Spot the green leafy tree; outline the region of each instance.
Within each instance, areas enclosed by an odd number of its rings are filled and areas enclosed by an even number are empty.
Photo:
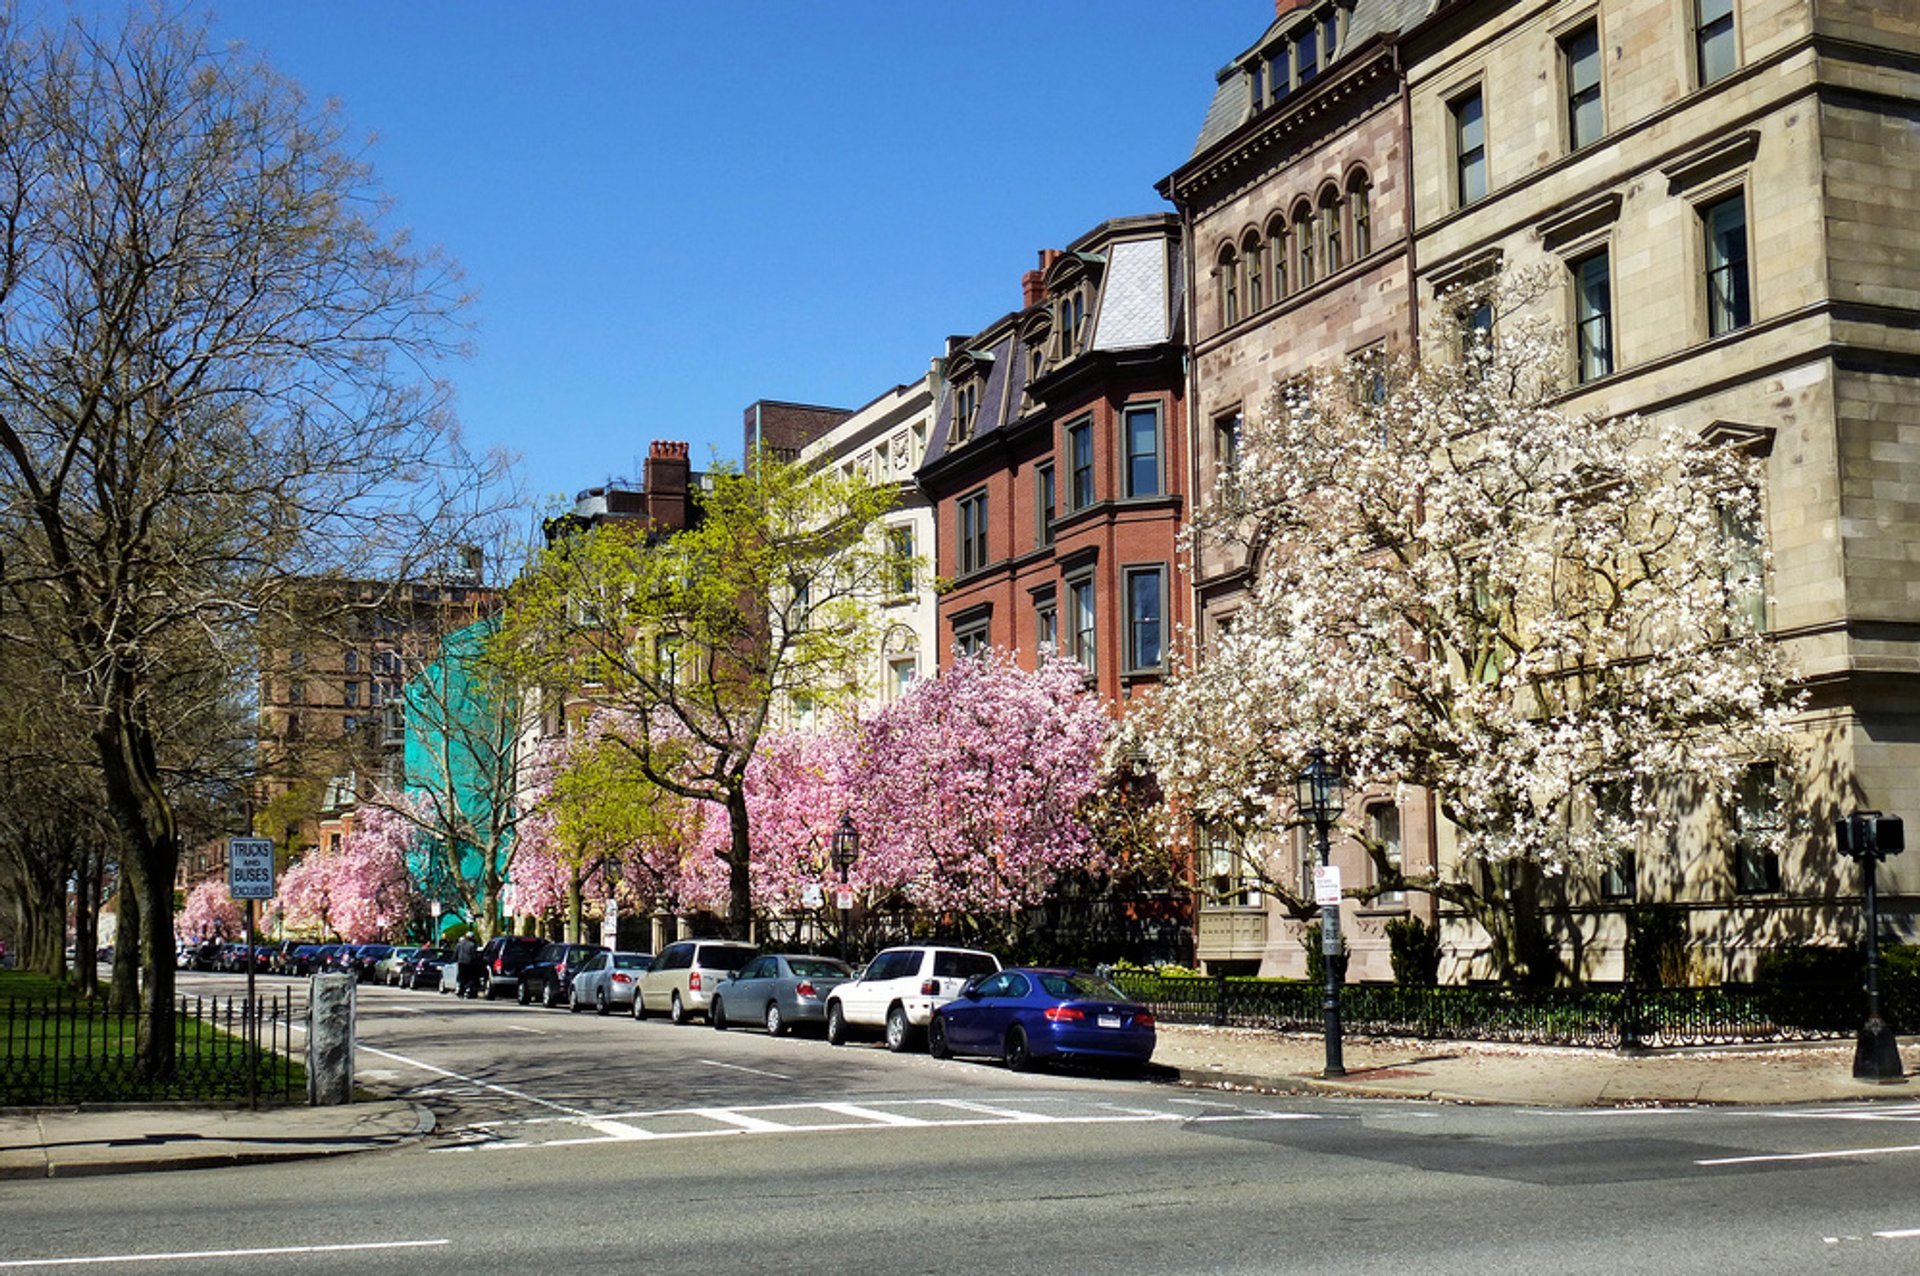
[[[876,521],[893,505],[893,492],[861,477],[813,471],[764,456],[742,471],[721,469],[700,492],[690,528],[670,534],[613,521],[562,540],[540,556],[512,590],[495,651],[498,660],[524,680],[611,715],[602,739],[627,753],[646,782],[684,800],[713,802],[727,812],[728,921],[740,931],[750,919],[750,819],[746,772],[780,705],[806,704],[824,713],[851,696],[877,639],[871,609],[909,564],[882,535]]]

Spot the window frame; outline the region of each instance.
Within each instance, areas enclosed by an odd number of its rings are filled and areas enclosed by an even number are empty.
[[[1397,803],[1390,801],[1377,801],[1366,804],[1362,813],[1369,835],[1378,841],[1382,839],[1379,817],[1382,812],[1392,812],[1392,853],[1388,859],[1401,874],[1405,872],[1404,849],[1404,823]],[[1403,890],[1381,892],[1368,902],[1368,909],[1379,911],[1404,911],[1408,908],[1407,893]],[[1378,884],[1379,876],[1372,855],[1367,856],[1367,874],[1370,887]]]
[[[1338,273],[1347,263],[1343,255],[1343,241],[1344,199],[1340,188],[1329,182],[1321,188],[1317,200],[1316,227],[1320,240],[1320,255],[1323,268],[1323,277],[1330,277]]]
[[[1452,192],[1456,208],[1465,208],[1484,200],[1491,192],[1484,84],[1477,81],[1459,89],[1446,99],[1449,128],[1449,149],[1453,170]],[[1468,146],[1468,130],[1472,126],[1463,114],[1470,103],[1477,114],[1478,145]],[[1479,190],[1469,195],[1469,172],[1477,175]]]
[[[1695,89],[1704,89],[1732,75],[1740,66],[1739,30],[1738,19],[1739,6],[1736,0],[1687,0],[1689,8],[1689,25],[1693,46],[1692,69]],[[1716,74],[1709,74],[1708,62],[1710,42],[1724,38],[1725,68]],[[1726,13],[1709,21],[1703,18],[1704,5],[1725,3]]]
[[[951,649],[957,659],[967,659],[982,654],[991,647],[991,617],[987,613],[950,622],[952,630]]]
[[[1701,249],[1701,273],[1707,340],[1718,339],[1752,326],[1754,319],[1750,203],[1744,183],[1730,188],[1723,188],[1696,200],[1694,206]],[[1740,220],[1738,275],[1733,274],[1733,259],[1715,264],[1720,238],[1715,229],[1715,213],[1733,204],[1738,204]],[[1723,275],[1727,280],[1738,278],[1737,296],[1739,315],[1722,318],[1716,300],[1716,277]],[[1729,296],[1727,309],[1732,310],[1735,297]]]
[[[1169,573],[1165,562],[1124,565],[1122,569],[1122,601],[1125,608],[1126,640],[1124,650],[1125,660],[1123,671],[1125,675],[1161,674],[1166,671],[1168,626],[1167,615]],[[1154,662],[1143,662],[1140,658],[1141,621],[1136,618],[1136,582],[1150,577],[1154,580],[1155,600],[1155,613],[1152,622],[1157,653]]]
[[[1063,426],[1064,451],[1069,462],[1068,513],[1074,513],[1094,505],[1097,498],[1095,447],[1092,413],[1088,413],[1074,419]],[[1083,442],[1085,451],[1084,466],[1079,451]]]
[[[1762,850],[1746,842],[1744,835],[1751,833],[1771,833],[1783,826],[1785,818],[1778,790],[1779,774],[1776,765],[1770,762],[1748,764],[1737,783],[1727,812],[1734,892],[1738,896],[1777,894],[1783,889],[1778,851]],[[1750,800],[1763,794],[1767,800],[1767,809],[1762,813],[1757,803]],[[1765,823],[1751,823],[1754,814],[1765,814]]]
[[[1079,663],[1089,679],[1098,675],[1098,594],[1094,573],[1089,569],[1065,578],[1069,627],[1068,657]],[[1086,624],[1082,627],[1080,615],[1084,601]]]
[[[1165,428],[1161,402],[1156,400],[1125,403],[1119,412],[1123,453],[1123,469],[1126,497],[1130,499],[1151,499],[1166,495]],[[1150,414],[1152,421],[1152,447],[1149,453],[1135,453],[1134,419],[1142,414]],[[1136,488],[1136,462],[1151,459],[1153,470],[1153,491],[1143,491]]]
[[[1201,822],[1200,829],[1201,870],[1204,877],[1210,881],[1209,897],[1201,901],[1202,911],[1218,911],[1230,909],[1262,909],[1266,905],[1258,874],[1252,871],[1244,847],[1244,835],[1227,825],[1215,822]]]
[[[1610,245],[1604,243],[1589,248],[1567,261],[1572,294],[1573,346],[1575,383],[1584,385],[1611,375],[1617,370],[1612,294]],[[1590,311],[1589,273],[1597,262],[1601,270],[1600,283],[1603,294],[1601,307]],[[1597,323],[1601,340],[1597,346],[1591,343],[1592,329]]]
[[[917,573],[913,562],[917,556],[916,531],[911,523],[891,525],[887,529],[890,550],[895,558],[892,597],[911,597],[917,590]]]
[[[1345,209],[1350,245],[1350,261],[1360,261],[1372,253],[1371,190],[1372,186],[1370,174],[1364,167],[1356,167],[1348,176],[1345,186]]]
[[[1053,544],[1055,539],[1052,523],[1058,512],[1057,472],[1055,462],[1051,459],[1035,464],[1034,471],[1035,517],[1036,527],[1035,545],[1043,548]]]
[[[1238,249],[1233,242],[1223,244],[1216,258],[1216,273],[1220,280],[1220,321],[1222,329],[1234,327],[1240,320],[1239,303],[1239,281],[1240,273]]]
[[[1563,106],[1562,121],[1567,152],[1571,154],[1587,148],[1605,138],[1607,134],[1604,58],[1597,15],[1585,18],[1557,33],[1555,40]],[[1580,55],[1574,46],[1587,40],[1592,42],[1592,85],[1582,87],[1580,81]],[[1592,136],[1583,136],[1581,125],[1581,108],[1590,103],[1597,117]]]
[[[1238,473],[1244,429],[1244,404],[1236,404],[1231,407],[1215,413],[1213,417],[1213,448],[1214,476],[1216,484],[1224,477]]]
[[[956,575],[965,576],[984,569],[988,564],[987,524],[989,507],[987,488],[981,487],[956,500]]]

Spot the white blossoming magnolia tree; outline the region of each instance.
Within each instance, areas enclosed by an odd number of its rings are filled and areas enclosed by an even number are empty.
[[[1499,974],[1510,980],[1551,979],[1557,960],[1541,929],[1540,884],[1674,838],[1680,823],[1731,799],[1753,760],[1790,758],[1790,670],[1754,618],[1763,576],[1759,458],[1670,418],[1585,419],[1555,406],[1565,349],[1537,314],[1538,280],[1494,281],[1457,314],[1496,314],[1493,341],[1465,320],[1427,347],[1442,357],[1322,371],[1274,395],[1195,528],[1196,544],[1234,544],[1253,567],[1249,594],[1229,630],[1173,680],[1142,727],[1142,743],[1175,811],[1269,849],[1293,822],[1292,778],[1316,745],[1339,761],[1353,794],[1428,790],[1454,836],[1446,864],[1404,872],[1356,828],[1378,871],[1363,895],[1408,888],[1434,894],[1480,923]],[[1256,850],[1249,855],[1268,888],[1305,917],[1309,904]]]

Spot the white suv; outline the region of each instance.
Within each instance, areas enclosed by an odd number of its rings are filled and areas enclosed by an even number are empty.
[[[827,1003],[827,1040],[835,1045],[844,1044],[853,1028],[883,1028],[887,1049],[899,1053],[917,1043],[935,1008],[955,998],[969,978],[997,973],[1001,964],[992,954],[974,950],[926,946],[904,946],[881,951],[858,979],[840,984],[830,992]]]

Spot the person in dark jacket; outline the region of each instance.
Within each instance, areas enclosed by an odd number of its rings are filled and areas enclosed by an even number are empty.
[[[457,965],[458,995],[463,998],[477,998],[481,972],[479,956],[481,952],[470,935],[462,937],[455,949],[455,958]]]

